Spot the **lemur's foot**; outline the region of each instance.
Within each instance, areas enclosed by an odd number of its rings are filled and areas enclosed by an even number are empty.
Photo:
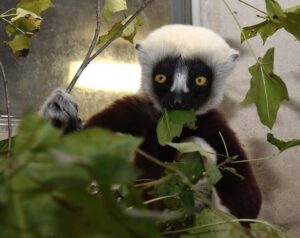
[[[61,129],[66,133],[76,131],[81,129],[83,125],[82,121],[78,115],[78,107],[76,102],[74,98],[70,94],[66,93],[64,89],[56,88],[46,100],[42,106],[40,110],[39,114],[47,120],[54,126]]]

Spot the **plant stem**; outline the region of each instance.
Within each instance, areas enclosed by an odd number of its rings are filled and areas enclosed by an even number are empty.
[[[219,130],[219,134],[220,136],[225,149],[226,157],[229,157],[229,155],[226,143],[225,142],[224,138],[221,132]]]
[[[1,14],[0,13],[0,17],[1,17],[6,14],[14,10],[17,10],[14,8],[12,8],[6,11]]]
[[[8,148],[7,155],[8,159],[10,158],[11,154],[12,135],[11,125],[10,114],[10,107],[9,96],[8,85],[8,81],[5,72],[3,64],[0,58],[0,69],[2,73],[4,88],[5,101],[6,107],[7,121],[8,139]]]
[[[232,10],[230,6],[229,5],[226,0],[223,0],[223,2],[226,7],[232,16],[234,20],[238,26],[241,32],[241,33],[245,39],[245,40],[252,55],[255,59],[257,61],[258,61],[258,57],[257,57],[255,52],[253,48],[246,37],[246,36],[243,31],[242,28],[242,27]]]
[[[70,93],[75,85],[78,79],[83,71],[92,60],[93,60],[100,54],[114,41],[115,41],[124,30],[136,17],[141,12],[151,3],[155,0],[146,0],[148,1],[143,1],[142,5],[138,8],[134,14],[127,20],[125,24],[120,27],[118,31],[116,31],[114,35],[102,46],[93,54],[91,56],[85,57],[85,59],[74,77],[71,82],[68,86],[66,90],[67,93]],[[99,31],[97,36],[96,38],[96,33],[97,29],[96,27],[95,35],[92,43],[89,50],[90,54],[92,53],[96,45],[97,41],[97,40],[99,36]],[[95,44],[94,42],[95,39]]]
[[[1,16],[0,14],[0,18],[3,18],[11,16],[17,16],[17,14],[6,14],[4,15],[3,13]]]
[[[149,200],[145,201],[144,204],[148,204],[158,201],[163,200],[169,198],[178,198],[178,194],[174,194],[172,195],[168,195],[159,197]]]
[[[267,15],[269,15],[267,13],[263,11],[248,3],[242,0],[237,0],[240,2],[244,4],[244,5],[248,5],[247,6],[252,8],[259,12],[264,14]]]
[[[243,163],[255,162],[260,161],[269,160],[274,159],[276,155],[272,155],[272,156],[265,157],[252,159],[247,160],[243,160],[231,161],[230,163],[234,164]]]

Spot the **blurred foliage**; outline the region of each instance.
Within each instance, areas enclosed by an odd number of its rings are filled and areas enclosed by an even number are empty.
[[[210,226],[204,233],[209,237],[219,237],[215,235],[220,227],[216,222],[224,223],[221,227],[228,230],[220,232],[220,237],[227,238],[238,237],[249,237],[246,232],[230,214],[225,215],[211,208],[202,209],[210,205],[206,203],[211,197],[210,183],[202,190],[196,189],[199,179],[214,177],[211,186],[218,182],[218,168],[211,169],[202,162],[201,148],[195,144],[171,144],[183,153],[179,161],[164,163],[165,174],[162,178],[139,185],[140,190],[136,189],[135,183],[139,173],[130,162],[130,158],[141,143],[141,139],[97,128],[65,135],[45,121],[32,113],[26,113],[13,142],[12,158],[6,158],[7,141],[0,141],[1,152],[0,163],[0,216],[6,218],[0,220],[1,237],[97,237],[114,238],[125,237],[132,238],[136,237],[151,238],[168,236],[169,232],[178,233],[185,237],[187,232],[191,237],[198,237],[195,229],[199,226]],[[170,211],[151,211],[145,204],[154,203],[161,200]],[[260,229],[263,235],[267,231],[283,234],[279,229],[267,223],[264,229]],[[146,191],[142,188],[148,188],[147,193],[153,198],[143,203],[141,191]],[[199,213],[195,211],[195,207],[201,208]]]

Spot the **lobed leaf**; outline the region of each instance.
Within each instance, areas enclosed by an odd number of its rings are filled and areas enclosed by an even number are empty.
[[[294,36],[298,40],[300,40],[300,30],[299,26],[300,18],[300,4],[293,7],[282,9],[278,2],[274,0],[265,0],[267,12],[268,14],[267,19],[261,23],[249,26],[243,28],[241,34],[241,42],[247,39],[254,37],[259,33],[264,43],[265,43],[267,38],[273,35],[279,29],[283,28]]]
[[[288,149],[293,147],[298,146],[300,145],[300,140],[298,139],[288,140],[290,141],[284,141],[279,139],[275,137],[274,136],[272,133],[268,133],[267,136],[267,138],[268,142],[272,144],[278,148],[280,152],[281,152]]]
[[[276,121],[277,114],[280,104],[284,100],[289,100],[288,92],[285,84],[280,77],[273,73],[274,55],[274,48],[270,48],[263,57],[264,58],[259,58],[257,63],[249,68],[249,71],[252,77],[251,80],[251,85],[249,90],[245,98],[242,103],[244,105],[255,104],[257,109],[260,120],[263,124],[267,126],[271,129]]]

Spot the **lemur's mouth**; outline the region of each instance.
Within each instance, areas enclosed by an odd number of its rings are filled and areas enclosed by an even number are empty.
[[[192,102],[191,104],[190,96],[183,94],[170,94],[163,102],[163,107],[167,109],[174,110],[189,110],[194,108]]]

